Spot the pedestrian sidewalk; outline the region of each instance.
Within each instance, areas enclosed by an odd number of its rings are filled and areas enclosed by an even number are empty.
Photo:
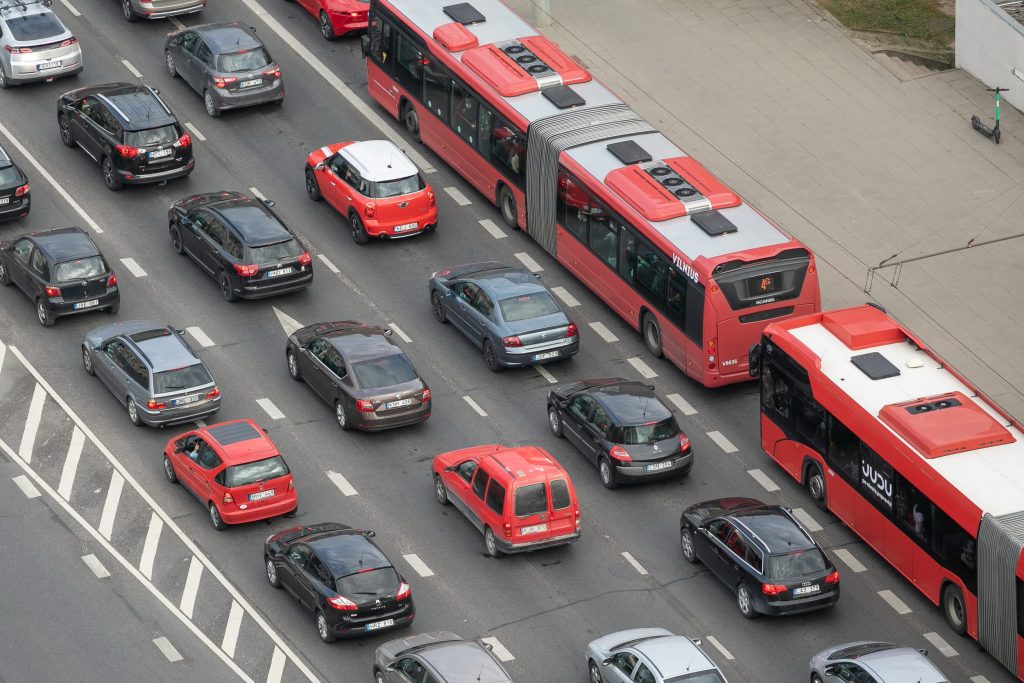
[[[1002,144],[997,146],[970,127],[971,113],[990,121],[994,104],[984,85],[959,69],[901,82],[820,13],[811,0],[509,0],[513,7],[592,71],[651,122],[782,227],[807,244],[817,254],[827,309],[876,300],[1015,416],[1024,420],[1024,365],[1020,351],[1024,328],[1024,238],[974,248],[905,265],[896,286],[890,285],[893,269],[880,271],[867,295],[864,290],[868,268],[895,254],[908,258],[1024,232],[1024,116],[1004,104]]]

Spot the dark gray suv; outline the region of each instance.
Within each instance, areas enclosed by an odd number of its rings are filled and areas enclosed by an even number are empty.
[[[386,642],[375,650],[374,661],[374,683],[407,683],[411,681],[434,681],[438,683],[456,683],[469,680],[490,683],[511,683],[511,677],[491,651],[490,645],[465,640],[452,632],[433,632],[419,634]]]

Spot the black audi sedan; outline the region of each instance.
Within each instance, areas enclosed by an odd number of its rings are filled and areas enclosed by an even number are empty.
[[[318,633],[324,642],[333,642],[339,637],[351,637],[387,631],[412,624],[415,614],[410,585],[371,539],[376,535],[373,531],[355,529],[339,523],[321,523],[285,530],[270,536],[264,544],[265,573],[271,586],[288,590],[307,610],[315,614]]]
[[[223,191],[189,196],[173,203],[168,212],[169,228],[172,247],[176,253],[189,255],[198,265],[218,282],[222,297],[229,302],[244,299],[262,298],[306,288],[313,282],[312,258],[300,241],[272,210],[273,201],[260,200],[238,192]]]
[[[415,424],[427,420],[431,413],[431,396],[430,389],[401,349],[391,341],[392,331],[353,321],[320,322],[300,329],[289,337],[286,348],[286,361],[290,376],[297,381],[304,381],[326,402],[334,408],[335,418],[342,430],[376,431]]]
[[[4,221],[28,216],[31,204],[29,180],[22,170],[16,165],[4,148],[0,145],[0,221]]]
[[[701,502],[684,509],[680,519],[680,540],[683,558],[692,563],[701,562],[728,587],[735,591],[738,608],[744,617],[753,618],[761,614],[776,615],[795,614],[834,606],[840,597],[839,572],[821,548],[788,509],[748,498],[734,497]]]
[[[116,276],[91,238],[77,227],[65,228],[24,234],[11,241],[0,242],[0,285],[14,284],[35,303],[37,318],[42,326],[51,327],[59,317],[95,310],[105,310],[113,314],[119,310],[120,296]]]
[[[548,394],[548,420],[551,431],[556,437],[566,437],[598,470],[602,484],[608,488],[614,488],[621,483],[685,476],[693,466],[693,456],[689,440],[679,427],[672,412],[656,395],[653,386],[620,378],[582,380],[553,388]]]

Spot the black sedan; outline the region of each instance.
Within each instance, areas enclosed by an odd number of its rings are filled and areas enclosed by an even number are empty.
[[[242,298],[250,299],[266,297],[306,288],[313,282],[312,258],[300,241],[272,210],[273,201],[259,200],[241,193],[224,191],[189,196],[171,204],[168,216],[172,248],[179,254],[188,254],[204,270],[218,281],[222,297],[230,303]]]
[[[683,511],[680,521],[681,553],[689,563],[701,562],[728,587],[736,592],[737,606],[744,617],[753,618],[760,614],[779,615],[800,613],[834,606],[840,596],[839,573],[821,548],[788,509],[763,503],[754,499],[736,497],[711,500],[696,504]]]
[[[352,321],[318,323],[299,329],[289,337],[286,348],[286,360],[290,376],[297,381],[304,381],[334,409],[336,421],[343,430],[375,431],[405,426],[425,421],[431,415],[431,396],[429,388],[405,355],[391,340],[392,331]]]
[[[583,380],[556,387],[550,391],[548,398],[548,419],[551,430],[555,436],[568,438],[598,470],[602,483],[609,489],[621,483],[687,475],[694,464],[689,438],[680,429],[671,411],[655,394],[652,386],[619,378]]]
[[[0,221],[10,220],[27,216],[30,210],[30,184],[26,175],[13,161],[4,148],[0,145]]]
[[[95,310],[105,310],[113,314],[119,310],[120,297],[116,276],[91,238],[77,227],[26,233],[10,241],[0,242],[0,285],[15,284],[35,303],[37,318],[42,325],[49,327],[60,317]]]
[[[412,624],[415,614],[410,586],[372,540],[374,531],[354,529],[344,524],[320,523],[314,525],[292,528],[270,536],[263,547],[266,576],[274,588],[284,587],[308,610],[315,614],[318,633],[324,642],[333,642],[339,637],[349,637],[387,631]]]

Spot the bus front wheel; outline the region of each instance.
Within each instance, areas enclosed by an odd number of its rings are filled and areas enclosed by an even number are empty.
[[[827,510],[826,486],[824,478],[820,468],[817,464],[813,462],[807,465],[805,476],[805,485],[817,507],[822,510]]]
[[[953,584],[947,584],[943,590],[942,595],[942,602],[943,612],[946,620],[952,629],[959,635],[964,635],[967,629],[965,604],[962,592],[959,587]]]
[[[654,315],[650,313],[645,313],[642,319],[641,326],[641,331],[644,343],[648,351],[656,357],[662,357],[663,353],[662,337],[659,324]]]

